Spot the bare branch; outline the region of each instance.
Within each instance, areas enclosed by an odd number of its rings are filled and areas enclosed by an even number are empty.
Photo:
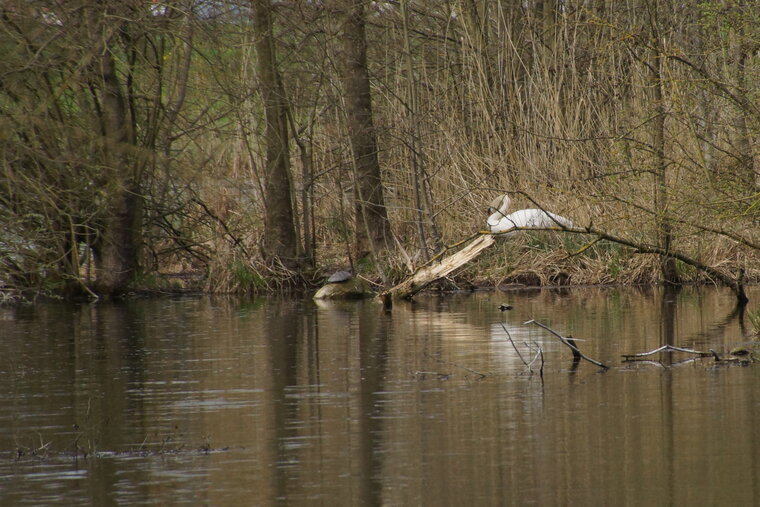
[[[575,344],[571,342],[571,339],[569,339],[545,325],[532,319],[524,323],[527,324],[534,324],[548,331],[560,339],[561,342],[567,346],[573,351],[574,355],[577,354],[583,359],[595,365],[605,369],[609,369],[609,367],[600,362],[589,357],[584,354],[579,350]]]
[[[661,352],[675,352],[673,351],[688,353],[697,355],[701,357],[718,356],[713,351],[707,352],[699,351],[692,349],[678,347],[670,345],[665,345],[649,351],[633,354],[622,354],[622,356],[626,361],[635,360],[637,358],[646,357]]]

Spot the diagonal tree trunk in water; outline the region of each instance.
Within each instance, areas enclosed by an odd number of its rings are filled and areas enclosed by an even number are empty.
[[[141,232],[141,218],[142,202],[135,173],[134,165],[130,159],[130,150],[134,145],[134,131],[127,114],[126,101],[117,73],[114,58],[107,46],[100,59],[102,126],[106,144],[107,164],[112,174],[107,180],[105,218],[99,239],[94,247],[97,263],[97,280],[95,285],[96,291],[99,295],[109,296],[124,291],[138,268],[139,249]]]
[[[345,95],[347,123],[355,166],[355,202],[356,232],[354,250],[357,259],[365,258],[372,254],[388,249],[390,244],[390,230],[385,203],[379,163],[376,135],[373,123],[369,75],[367,65],[367,50],[364,3],[360,0],[343,0],[342,38],[343,54],[342,77]]]
[[[254,21],[253,25],[256,38],[257,68],[265,108],[266,126],[266,141],[265,224],[262,252],[265,260],[270,263],[279,261],[287,267],[297,267],[297,242],[294,225],[289,172],[289,149],[287,119],[287,112],[282,84],[276,64],[276,56],[272,26],[271,2],[267,0],[256,0],[252,3],[254,14]]]
[[[287,111],[283,87],[276,63],[275,41],[273,36],[271,2],[267,0],[256,0],[252,2],[253,12],[253,27],[256,38],[257,66],[259,80],[265,108],[266,126],[266,145],[265,224],[262,252],[265,261],[271,263],[280,262],[288,268],[296,268],[298,264],[298,246],[291,199],[291,185],[289,173],[289,152]]]

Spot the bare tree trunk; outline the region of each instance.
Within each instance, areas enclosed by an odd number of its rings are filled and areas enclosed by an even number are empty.
[[[535,4],[536,16],[540,22],[537,27],[541,29],[541,39],[544,44],[545,52],[548,58],[553,58],[556,47],[556,36],[557,28],[556,24],[557,6],[556,0],[540,0]],[[549,61],[547,58],[546,65]]]
[[[289,172],[289,144],[287,112],[283,87],[276,63],[275,41],[273,36],[271,3],[267,0],[254,0],[252,4],[254,13],[253,27],[256,38],[257,64],[260,83],[265,108],[266,124],[266,161],[267,165],[265,187],[265,227],[262,248],[264,260],[270,263],[280,262],[289,269],[298,267],[298,245],[291,198],[291,184]]]
[[[181,64],[177,73],[172,99],[167,106],[166,119],[166,127],[168,132],[163,150],[166,157],[168,158],[170,153],[173,136],[173,132],[176,125],[178,116],[187,96],[189,76],[194,48],[193,46],[194,28],[193,10],[189,9],[184,17],[184,24],[182,38],[182,49]],[[160,66],[164,62],[158,62]]]
[[[424,260],[428,261],[432,253],[440,250],[443,246],[432,209],[432,194],[425,167],[425,159],[423,146],[420,140],[420,123],[418,102],[417,78],[414,70],[409,31],[409,17],[407,0],[400,1],[402,16],[402,22],[404,38],[404,50],[407,75],[407,101],[405,109],[408,117],[408,141],[414,189],[414,198],[417,217],[417,229]]]
[[[666,110],[663,91],[663,66],[665,61],[663,43],[660,37],[658,6],[655,2],[649,5],[652,39],[655,49],[652,60],[649,64],[650,71],[652,75],[652,84],[654,108],[653,133],[654,164],[655,168],[654,200],[656,216],[657,233],[659,237],[659,246],[667,252],[671,251],[672,237],[672,225],[668,217],[669,209],[668,203],[667,170],[668,163],[665,153],[665,133]],[[680,284],[680,279],[677,270],[676,259],[670,256],[664,255],[661,262],[661,270],[664,281],[671,284]]]
[[[301,167],[301,179],[302,183],[300,191],[302,212],[301,215],[301,224],[303,247],[303,252],[302,259],[305,266],[315,267],[316,256],[316,239],[314,219],[314,201],[313,203],[314,192],[313,147],[310,135],[305,139],[300,137],[299,132],[296,130],[295,125],[291,125],[293,132],[294,139],[300,151]]]
[[[737,145],[739,150],[742,178],[752,193],[760,188],[760,170],[757,159],[757,150],[752,131],[749,126],[748,113],[745,109],[740,109],[736,114],[735,122],[738,130],[737,137]],[[747,87],[746,69],[750,55],[746,45],[738,44],[734,51],[734,69],[736,85],[742,94],[746,93]]]
[[[384,198],[378,154],[376,135],[373,122],[369,75],[367,65],[367,46],[365,28],[365,14],[362,0],[346,0],[342,31],[342,42],[344,58],[342,69],[342,77],[346,99],[346,114],[355,167],[355,193],[356,233],[354,246],[355,258],[359,260],[372,254],[376,256],[382,251],[390,248],[390,230]]]
[[[99,294],[107,296],[121,292],[125,289],[138,268],[138,262],[140,239],[142,202],[129,151],[134,145],[134,131],[127,115],[126,102],[118,77],[114,60],[110,50],[106,46],[100,60],[102,124],[106,142],[106,151],[113,175],[107,183],[107,202],[106,217],[98,241],[95,246],[97,266],[96,290]]]
[[[462,4],[464,35],[468,43],[469,50],[467,63],[473,67],[475,81],[465,86],[466,90],[463,95],[465,99],[465,119],[469,124],[471,131],[471,142],[481,145],[483,149],[491,149],[479,133],[484,127],[490,130],[494,125],[493,97],[494,83],[494,72],[491,48],[489,41],[489,1],[469,0]],[[479,104],[487,107],[478,106]]]
[[[491,53],[492,49],[489,40],[489,32],[490,4],[489,0],[470,0],[463,8],[466,9],[467,18],[472,31],[472,43],[476,53],[481,75],[487,90],[492,90],[494,86],[494,80],[493,61]]]

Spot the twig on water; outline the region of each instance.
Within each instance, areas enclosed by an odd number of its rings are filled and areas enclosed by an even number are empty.
[[[660,368],[667,369],[668,367],[660,361],[648,360],[643,359],[641,360],[636,360],[637,364],[649,364],[660,367]]]
[[[479,376],[481,379],[487,377],[487,374],[482,373],[467,367],[454,363],[444,360],[440,358],[434,357],[429,354],[424,355],[444,364],[457,367],[463,369]]]
[[[625,361],[633,361],[638,360],[638,358],[649,356],[663,351],[674,352],[674,351],[688,353],[697,355],[701,357],[707,357],[712,356],[720,360],[720,359],[714,351],[707,352],[697,351],[697,350],[678,347],[670,345],[665,345],[649,351],[633,354],[621,354]]]
[[[435,371],[415,371],[414,374],[415,377],[420,377],[424,379],[429,375],[434,375],[439,380],[447,380],[450,378],[450,374],[446,373],[442,373]]]
[[[507,335],[508,340],[512,345],[519,358],[528,369],[532,375],[533,372],[529,363],[525,361],[525,360],[516,346],[509,332],[504,324],[500,323],[502,327]],[[532,363],[534,361],[531,361],[531,365]]]
[[[610,368],[609,367],[600,362],[589,357],[582,353],[578,348],[576,344],[578,340],[573,338],[567,338],[545,325],[532,319],[524,323],[527,324],[534,324],[548,331],[559,338],[561,342],[570,348],[575,358],[579,357],[589,362],[606,370]]]

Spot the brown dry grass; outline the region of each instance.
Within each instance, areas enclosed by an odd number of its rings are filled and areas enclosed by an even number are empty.
[[[643,244],[658,244],[660,216],[673,220],[673,249],[734,276],[743,267],[749,280],[760,281],[760,252],[728,236],[737,235],[756,245],[760,242],[760,193],[740,175],[741,117],[756,137],[759,123],[702,75],[670,59],[662,63],[663,82],[653,82],[650,67],[655,58],[646,35],[651,28],[633,12],[608,6],[598,13],[572,9],[548,22],[533,11],[517,13],[499,2],[489,17],[473,17],[462,10],[452,18],[449,4],[420,3],[407,32],[398,17],[373,15],[369,35],[374,110],[387,204],[395,238],[391,253],[377,265],[353,266],[376,280],[398,281],[435,253],[423,248],[415,200],[422,195],[445,245],[453,243],[484,227],[486,205],[497,194],[511,191],[515,209],[540,206],[568,217],[581,227],[588,225]],[[326,41],[321,63],[292,53],[283,69],[296,127],[308,133],[315,172],[312,180],[304,180],[297,151],[293,148],[292,179],[297,216],[302,216],[301,188],[312,185],[316,239],[315,280],[324,272],[352,264],[348,254],[352,233],[353,186],[350,155],[342,109],[342,94],[332,63],[341,55]],[[247,255],[230,246],[217,224],[209,223],[200,234],[214,252],[208,271],[206,290],[229,291],[288,286],[295,282],[291,273],[259,267],[256,259],[263,207],[258,189],[264,177],[260,111],[255,93],[238,106],[235,131],[210,134],[206,145],[215,146],[217,164],[201,176],[204,200],[214,209],[228,210],[225,220],[236,236],[243,238]],[[460,277],[496,284],[520,281],[543,284],[658,283],[660,259],[601,242],[578,255],[571,255],[593,238],[574,235],[529,235],[514,241],[504,241],[462,272]],[[735,83],[727,41],[712,38],[706,30],[697,48],[686,35],[713,22],[696,10],[679,14],[677,4],[670,5],[674,17],[663,43],[668,54],[701,54],[710,76],[730,84],[735,93],[756,94],[757,82]],[[665,111],[666,209],[654,209],[656,156],[652,148],[654,114],[653,86],[663,86]],[[694,268],[678,264],[685,282],[711,281]],[[242,84],[251,81],[250,73],[243,67],[239,76],[225,76]],[[220,192],[219,181],[239,190],[236,194]],[[314,89],[314,74],[325,78],[319,90]],[[749,76],[759,62],[748,60]],[[708,232],[699,226],[728,233]]]

